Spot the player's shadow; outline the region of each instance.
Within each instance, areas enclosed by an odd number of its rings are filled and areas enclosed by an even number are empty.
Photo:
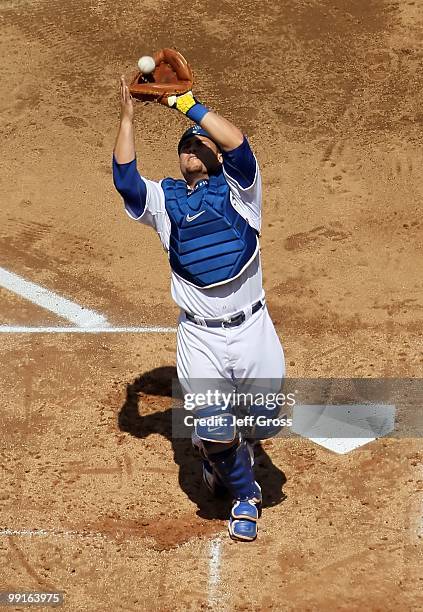
[[[169,399],[170,404],[172,395],[172,380],[177,378],[176,367],[159,367],[140,376],[127,386],[126,399],[119,412],[118,419],[119,429],[141,439],[145,438],[152,434],[157,433],[164,436],[171,442],[173,450],[175,463],[179,466],[179,484],[190,500],[197,504],[197,513],[201,518],[227,520],[230,500],[213,498],[202,482],[202,468],[200,458],[195,455],[190,439],[172,437],[172,407],[152,413],[143,415],[139,409],[140,397],[158,396]],[[255,471],[257,479],[262,486],[263,492],[263,507],[275,506],[286,498],[282,488],[286,481],[284,473],[273,464],[263,447],[259,446],[257,453]]]

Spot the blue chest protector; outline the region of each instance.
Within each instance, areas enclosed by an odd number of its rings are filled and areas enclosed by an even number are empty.
[[[235,278],[247,267],[254,257],[258,248],[258,234],[235,209],[230,202],[230,190],[222,172],[210,177],[209,181],[188,195],[187,182],[170,178],[164,179],[161,184],[165,195],[165,206],[171,222],[171,230],[169,250],[170,265],[175,273],[191,284],[201,288],[207,288],[228,282]]]

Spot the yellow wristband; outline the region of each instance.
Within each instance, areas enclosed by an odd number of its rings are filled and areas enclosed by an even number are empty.
[[[196,102],[191,91],[177,97],[176,104],[176,108],[185,115],[196,103]]]

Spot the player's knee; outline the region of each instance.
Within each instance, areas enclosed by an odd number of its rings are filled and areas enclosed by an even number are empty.
[[[196,420],[195,425],[195,434],[203,441],[220,444],[232,444],[237,435],[235,418],[230,407],[224,407],[217,405],[213,405],[197,409],[195,413]]]

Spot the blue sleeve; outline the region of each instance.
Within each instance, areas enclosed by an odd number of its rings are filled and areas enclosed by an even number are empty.
[[[231,151],[223,152],[223,164],[225,172],[232,178],[236,180],[243,190],[249,187],[253,184],[256,175],[257,163],[246,137],[244,139],[241,145]]]
[[[124,200],[126,208],[133,217],[140,217],[143,213],[145,208],[147,191],[145,183],[139,174],[136,163],[136,159],[130,162],[122,164],[118,163],[113,154],[113,180],[116,188]]]

